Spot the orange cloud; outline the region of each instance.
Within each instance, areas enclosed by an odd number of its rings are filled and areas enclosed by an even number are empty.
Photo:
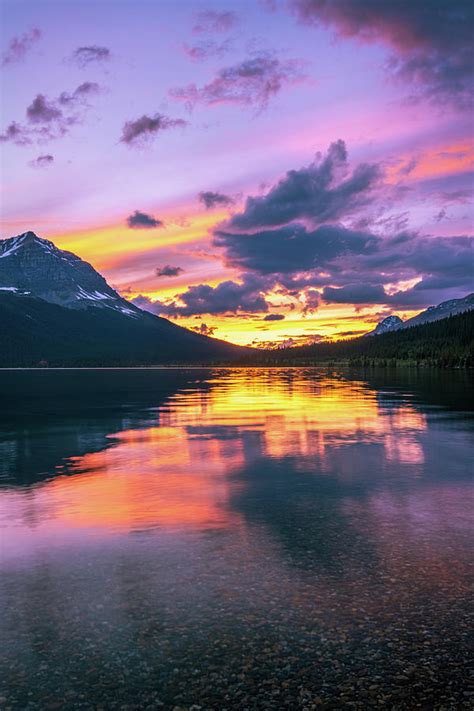
[[[403,176],[410,180],[421,180],[472,171],[474,164],[474,144],[467,140],[453,144],[443,145],[431,148],[417,156],[412,154],[403,156],[398,163],[387,170],[388,182],[397,182]]]

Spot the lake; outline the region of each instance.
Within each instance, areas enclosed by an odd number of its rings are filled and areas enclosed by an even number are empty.
[[[412,370],[331,371],[307,368],[215,369],[64,370],[0,371],[0,539],[1,545],[0,616],[1,709],[223,709],[473,708],[474,679],[467,674],[469,639],[472,628],[474,462],[473,373]]]

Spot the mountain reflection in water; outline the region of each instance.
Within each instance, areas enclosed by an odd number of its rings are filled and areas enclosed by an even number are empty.
[[[87,702],[112,709],[131,702],[146,707],[202,704],[203,708],[265,708],[269,684],[282,708],[304,708],[301,686],[309,696],[339,708],[344,697],[362,704],[412,704],[414,693],[423,704],[452,694],[464,700],[463,664],[456,662],[466,644],[467,596],[472,549],[472,421],[468,412],[473,378],[464,373],[333,372],[294,368],[272,369],[29,371],[0,372],[3,403],[0,419],[0,510],[2,558],[0,601],[7,611],[0,628],[7,673],[4,694],[13,708],[44,708],[56,703],[73,709]],[[406,698],[396,674],[419,684]]]

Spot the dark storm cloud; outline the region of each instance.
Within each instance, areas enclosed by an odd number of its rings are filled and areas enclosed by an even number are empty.
[[[366,204],[371,200],[373,190],[380,177],[380,168],[374,164],[359,164],[352,174],[346,177],[348,170],[347,151],[344,141],[339,140],[331,144],[326,156],[320,157],[307,167],[296,170],[291,170],[264,196],[248,197],[243,212],[232,217],[228,224],[230,228],[244,230],[281,225],[299,219],[309,219],[316,223],[337,220]]]
[[[384,290],[383,286],[379,284],[349,284],[345,286],[337,288],[325,287],[322,296],[324,301],[328,303],[351,304],[382,304],[387,302],[387,295]]]
[[[197,104],[210,105],[224,103],[255,107],[259,111],[265,109],[271,99],[285,87],[295,84],[303,78],[300,69],[300,63],[295,60],[288,60],[282,61],[270,54],[262,54],[237,64],[220,70],[212,81],[201,87],[191,84],[185,87],[171,89],[170,94],[173,98],[185,102],[190,109]]]
[[[302,224],[295,224],[276,229],[249,234],[232,233],[220,230],[215,232],[215,245],[224,247],[227,262],[231,265],[247,270],[253,270],[263,274],[303,272],[325,269],[329,262],[343,255],[351,255],[369,254],[375,250],[377,243],[377,238],[369,233],[347,229],[341,226],[325,225],[310,231]]]
[[[174,277],[179,275],[184,272],[183,268],[178,266],[164,265],[166,266],[156,268],[155,273],[157,277]]]
[[[474,57],[473,29],[474,23],[474,3],[470,0],[438,0],[422,1],[392,0],[385,2],[377,0],[291,0],[291,5],[301,21],[307,24],[330,26],[341,36],[356,38],[364,42],[380,42],[388,45],[394,53],[391,63],[391,68],[399,78],[413,82],[423,87],[426,94],[443,102],[447,100],[463,106],[471,106],[473,83],[472,69]]]
[[[440,275],[449,276],[454,280],[465,280],[474,274],[474,237],[465,236],[447,237],[428,237],[416,234],[405,233],[391,238],[378,237],[376,250],[365,261],[365,268],[382,272],[388,276],[411,269],[415,273],[428,276]]]
[[[404,213],[363,220],[357,212],[369,203],[380,214],[379,197],[387,195],[379,181],[380,172],[377,165],[360,165],[350,174],[344,141],[332,144],[326,156],[306,168],[291,171],[263,196],[248,197],[244,209],[214,229],[214,245],[223,250],[224,260],[228,266],[268,278],[282,293],[303,303],[303,313],[310,312],[318,307],[321,296],[327,301],[358,304],[378,303],[392,305],[403,302],[422,304],[453,297],[469,290],[474,271],[473,240],[468,237],[431,237],[408,231],[408,215]],[[394,284],[420,278],[419,284],[411,289],[396,294]],[[358,228],[350,228],[338,221],[348,219]],[[464,200],[464,193],[453,198]],[[436,288],[441,298],[436,299]]]
[[[159,227],[164,227],[164,223],[160,220],[149,214],[136,210],[132,214],[128,216],[126,221],[129,228],[134,229],[153,229]]]
[[[42,33],[38,28],[34,28],[20,36],[14,37],[11,41],[6,51],[2,57],[1,66],[4,67],[10,64],[21,62],[32,47],[40,38]]]
[[[92,63],[101,63],[107,61],[111,58],[111,52],[107,47],[95,45],[85,46],[77,48],[73,54],[71,60],[81,68],[85,68]]]
[[[422,236],[415,233],[404,233],[385,237],[368,232],[349,230],[339,225],[324,225],[311,232],[301,225],[294,225],[252,234],[228,233],[215,232],[215,244],[224,248],[225,258],[229,265],[264,276],[281,286],[282,292],[292,296],[304,295],[305,302],[311,301],[310,307],[303,310],[310,311],[317,307],[319,298],[318,289],[323,289],[323,298],[327,301],[358,304],[371,303],[428,305],[444,298],[452,298],[472,290],[472,276],[474,272],[474,238],[464,236],[447,238]],[[390,295],[384,291],[383,286],[416,278],[421,278],[420,282],[410,290]]]
[[[196,18],[196,23],[193,28],[193,32],[198,33],[206,33],[225,32],[234,28],[239,22],[238,16],[233,11],[218,11],[208,10],[197,13]]]
[[[348,303],[383,303],[395,307],[414,306],[426,306],[447,299],[462,296],[472,290],[472,279],[474,272],[474,238],[465,236],[444,238],[440,237],[425,237],[415,233],[411,235],[401,235],[388,239],[379,237],[376,249],[373,254],[357,258],[351,261],[342,259],[334,270],[334,264],[328,267],[330,286],[339,286],[343,289],[325,289],[323,295],[326,300]],[[393,293],[386,293],[382,286],[416,277],[422,279],[410,289]]]
[[[135,120],[128,121],[124,124],[120,141],[128,145],[142,145],[151,139],[160,132],[173,128],[186,126],[188,122],[182,119],[173,119],[158,113],[152,116],[145,115]]]
[[[198,196],[199,201],[205,206],[207,210],[212,209],[219,206],[229,206],[234,204],[234,199],[230,196],[222,193],[211,191],[201,191]]]
[[[330,303],[352,304],[359,307],[380,304],[393,308],[422,308],[445,300],[462,296],[471,291],[474,271],[474,238],[463,236],[446,238],[422,236],[416,233],[403,233],[387,237],[351,230],[335,225],[324,225],[309,233],[301,224],[250,235],[234,234],[216,236],[217,244],[224,247],[228,264],[243,270],[242,283],[227,281],[213,287],[203,284],[192,286],[169,301],[148,303],[146,308],[158,314],[172,316],[233,313],[237,314],[268,313],[270,307],[265,295],[276,290],[280,295],[299,300],[303,305],[303,313],[312,313],[317,309],[321,300]],[[411,288],[395,292],[394,284],[415,278],[421,280]],[[274,314],[269,314],[267,321],[276,320]]]
[[[268,281],[252,274],[242,274],[242,284],[231,280],[220,283],[214,287],[203,284],[191,286],[184,292],[177,294],[174,299],[166,302],[146,302],[147,297],[138,297],[132,301],[137,305],[159,315],[178,316],[188,316],[205,314],[244,313],[260,313],[267,312],[269,307],[263,294],[268,289]]]
[[[50,165],[54,162],[54,157],[50,154],[44,154],[46,155],[41,155],[36,158],[29,163],[30,167],[40,168],[44,168]]]
[[[285,319],[285,315],[281,314],[272,313],[265,316],[263,320],[266,321],[280,321]]]

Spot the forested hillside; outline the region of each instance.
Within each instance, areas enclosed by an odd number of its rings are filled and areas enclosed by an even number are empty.
[[[435,366],[444,367],[474,367],[474,310],[434,322],[376,336],[366,336],[350,340],[329,343],[320,343],[307,346],[268,351],[261,355],[261,361],[267,364],[312,364],[336,362],[345,362],[351,365],[366,365],[393,366],[399,364]]]

